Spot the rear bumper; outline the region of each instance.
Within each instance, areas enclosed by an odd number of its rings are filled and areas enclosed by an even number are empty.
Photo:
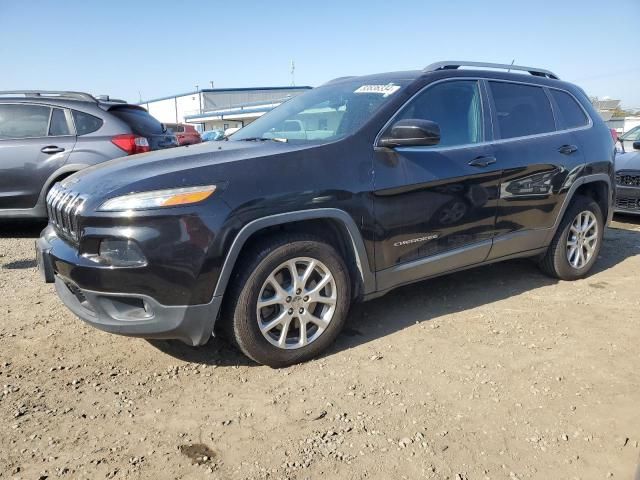
[[[73,248],[58,238],[52,228],[48,227],[36,242],[36,255],[40,271],[46,283],[55,283],[56,292],[65,305],[82,320],[94,327],[104,331],[121,335],[155,339],[176,339],[193,346],[205,344],[211,336],[222,300],[221,296],[214,296],[209,303],[190,305],[166,305],[147,294],[106,291],[80,286],[67,275],[65,265],[82,261]],[[84,267],[88,276],[92,270],[96,276],[98,268]]]

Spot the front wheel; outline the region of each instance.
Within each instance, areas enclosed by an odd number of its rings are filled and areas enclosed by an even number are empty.
[[[240,265],[234,277],[223,314],[223,322],[228,335],[241,351],[256,362],[274,367],[283,367],[309,359],[319,354],[335,340],[345,321],[350,302],[350,282],[346,267],[341,257],[332,246],[318,239],[305,235],[294,234],[270,239],[243,255],[247,260]]]
[[[576,196],[567,210],[548,250],[540,263],[542,270],[549,275],[564,280],[574,280],[584,277],[594,265],[602,245],[604,230],[604,224],[603,215],[598,203],[588,197]]]

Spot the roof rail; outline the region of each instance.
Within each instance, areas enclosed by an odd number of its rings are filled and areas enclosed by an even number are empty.
[[[23,95],[24,97],[57,98],[83,100],[93,102],[97,102],[98,100],[90,94],[82,92],[68,91],[59,91],[37,90],[16,90],[12,91],[0,91],[0,96],[10,96]]]
[[[516,65],[467,61],[442,61],[431,64],[424,68],[423,72],[430,72],[440,70],[453,69],[457,69],[464,66],[496,69],[509,70],[525,71],[531,74],[531,75],[553,79],[559,79],[559,77],[554,73],[548,70],[538,68]]]

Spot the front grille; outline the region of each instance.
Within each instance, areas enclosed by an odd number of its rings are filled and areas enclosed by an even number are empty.
[[[640,198],[626,198],[616,198],[616,208],[621,209],[627,210],[640,211]]]
[[[85,199],[77,193],[65,188],[59,182],[52,187],[46,199],[48,217],[50,222],[61,236],[76,243],[79,241],[79,233],[78,216],[84,203]]]
[[[626,172],[622,171],[616,173],[616,181],[617,185],[624,186],[636,187],[640,187],[640,172],[636,171],[632,171]]]

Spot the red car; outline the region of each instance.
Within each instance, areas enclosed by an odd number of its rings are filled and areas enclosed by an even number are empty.
[[[201,139],[200,135],[194,126],[190,125],[182,124],[170,123],[165,125],[169,129],[174,133],[180,146],[201,143]]]

